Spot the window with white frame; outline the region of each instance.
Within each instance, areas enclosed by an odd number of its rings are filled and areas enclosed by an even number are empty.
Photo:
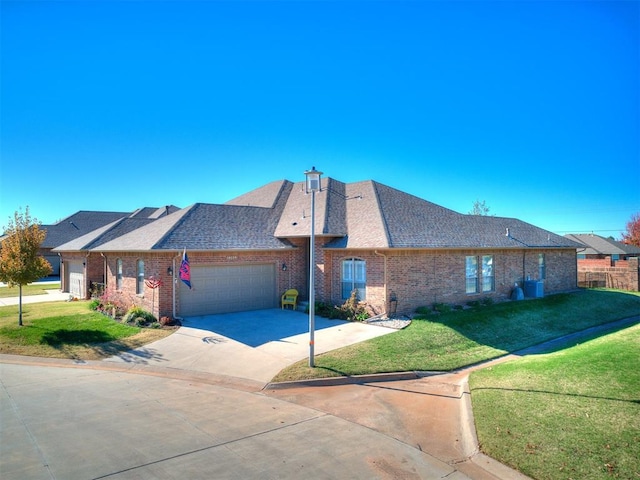
[[[366,263],[364,260],[353,258],[342,261],[342,276],[341,280],[342,284],[342,298],[347,299],[351,296],[351,292],[355,289],[357,292],[356,296],[358,300],[366,300]]]
[[[538,279],[542,281],[546,279],[546,269],[545,254],[541,252],[538,256]]]
[[[123,266],[122,259],[118,258],[116,261],[116,289],[118,290],[122,290],[123,274]]]
[[[491,292],[495,290],[494,262],[493,255],[483,255],[482,258],[482,292]]]
[[[144,293],[144,261],[140,259],[138,260],[137,261],[137,267],[136,271],[137,271],[136,294],[141,295]]]
[[[493,255],[485,255],[481,256],[465,256],[465,273],[466,281],[465,290],[467,294],[471,294],[483,292],[491,292],[495,290],[494,259]]]
[[[469,294],[478,293],[478,279],[477,256],[466,256],[465,266],[466,282],[466,293]]]

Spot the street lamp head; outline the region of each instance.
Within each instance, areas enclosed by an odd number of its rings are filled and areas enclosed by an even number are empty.
[[[321,189],[321,176],[323,172],[317,171],[314,166],[312,169],[304,172],[306,178],[305,189],[305,193],[315,192],[319,192]]]

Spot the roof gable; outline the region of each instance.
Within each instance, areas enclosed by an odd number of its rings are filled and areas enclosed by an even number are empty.
[[[314,234],[320,236],[344,236],[347,232],[345,213],[345,184],[330,178],[326,178],[322,182],[324,186],[321,191],[315,193]],[[311,195],[305,192],[305,182],[296,182],[291,188],[274,233],[276,237],[282,238],[291,237],[309,237],[311,228]]]

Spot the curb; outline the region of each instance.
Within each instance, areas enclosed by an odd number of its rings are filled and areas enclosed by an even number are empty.
[[[394,373],[387,373],[363,375],[347,376],[331,377],[314,379],[267,383],[264,389],[276,390],[292,388],[326,386],[334,386],[380,382],[418,379],[427,375],[422,375],[418,372],[396,372]]]
[[[266,385],[264,389],[278,390],[282,389],[307,387],[326,386],[336,386],[345,385],[408,380],[414,380],[426,377],[451,374],[457,372],[443,371],[409,371],[405,372],[391,372],[387,373],[347,376],[329,377],[313,379],[278,382],[271,382]]]

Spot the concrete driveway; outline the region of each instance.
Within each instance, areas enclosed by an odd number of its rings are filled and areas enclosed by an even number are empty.
[[[308,315],[297,311],[277,309],[253,311],[185,318],[182,327],[168,337],[140,348],[109,358],[104,362],[128,363],[155,366],[241,378],[267,384],[284,366],[309,357],[309,330]],[[315,317],[315,355],[393,332],[390,328],[356,322],[348,322]]]

